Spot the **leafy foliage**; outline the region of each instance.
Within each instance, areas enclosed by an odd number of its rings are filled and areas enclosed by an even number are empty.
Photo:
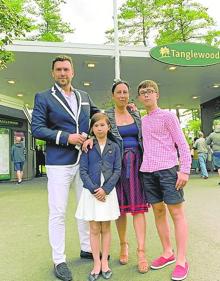
[[[13,61],[13,56],[12,52],[5,51],[5,46],[11,44],[13,39],[20,37],[24,37],[26,32],[31,31],[31,26],[30,21],[24,14],[23,10],[24,0],[0,0],[0,56],[0,69],[5,68],[7,63]]]
[[[140,45],[149,46],[149,39],[154,40],[157,45],[175,42],[183,42],[192,41],[210,44],[216,46],[220,46],[220,31],[214,29],[215,25],[214,19],[208,15],[208,9],[199,3],[195,2],[192,0],[127,0],[121,7],[119,10],[118,20],[119,38],[119,42],[123,45]],[[105,31],[108,42],[113,42],[113,29]]]
[[[188,42],[186,41],[200,42],[212,44],[215,39],[219,34],[219,31],[212,30],[215,24],[213,18],[208,15],[208,9],[199,3],[195,2],[191,0],[156,0],[156,3],[160,11],[160,19],[157,24],[158,29],[159,33],[156,39],[156,43],[159,45],[174,42]]]
[[[129,0],[120,7],[120,13],[118,17],[118,28],[120,32],[119,42],[124,45],[128,44],[139,45],[137,44],[147,45],[148,36],[150,31],[153,26],[153,20],[156,15],[153,8],[154,6],[154,0]],[[110,42],[113,42],[113,36],[114,30],[112,29],[105,32],[109,43]]]
[[[60,14],[60,5],[66,2],[63,0],[32,0],[32,2],[29,1],[28,9],[30,14],[35,17],[35,26],[36,34],[31,39],[42,41],[59,42],[64,42],[64,34],[69,33],[74,31],[70,26],[70,24],[63,21]]]

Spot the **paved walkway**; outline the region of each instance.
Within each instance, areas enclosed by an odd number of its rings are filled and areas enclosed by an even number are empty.
[[[40,178],[17,185],[10,183],[0,183],[0,281],[53,281],[57,280],[53,275],[47,231],[47,201],[46,178]],[[219,180],[215,173],[207,180],[200,179],[198,175],[193,175],[185,191],[187,215],[189,223],[190,234],[188,257],[190,265],[190,273],[187,281],[220,281],[220,186],[217,184]],[[112,223],[112,232],[111,267],[113,271],[112,281],[169,281],[173,265],[167,267],[161,270],[151,272],[142,275],[137,272],[136,265],[136,246],[134,233],[131,218],[129,215],[129,229],[128,227],[130,253],[129,264],[125,266],[118,265],[118,239],[114,223]],[[86,281],[88,274],[92,267],[92,263],[88,261],[79,260],[79,246],[75,223],[73,219],[76,206],[74,193],[71,189],[67,218],[66,251],[68,264],[73,272],[75,281]],[[148,235],[147,239],[148,257],[149,261],[159,255],[161,250],[160,245],[154,224],[152,209],[148,215]]]

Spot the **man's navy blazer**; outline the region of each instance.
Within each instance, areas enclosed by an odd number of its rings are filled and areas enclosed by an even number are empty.
[[[109,194],[115,186],[120,176],[121,172],[121,157],[119,145],[115,142],[108,139],[104,148],[103,152],[101,153],[99,145],[96,139],[94,139],[94,143],[93,148],[86,153],[84,152],[82,153],[80,161],[80,175],[83,182],[83,187],[89,189],[90,193],[94,193],[94,190],[100,187],[102,187],[105,190],[106,194]],[[102,186],[101,185],[101,172],[104,177],[104,182]]]
[[[34,107],[32,115],[32,133],[35,138],[47,141],[46,142],[46,165],[68,165],[77,164],[79,160],[79,151],[75,149],[75,145],[68,144],[68,140],[69,134],[86,132],[88,135],[89,127],[89,123],[91,116],[95,113],[100,111],[92,101],[87,93],[80,90],[74,90],[78,105],[78,114],[75,116],[62,94],[55,85],[50,89],[44,92],[36,94]]]

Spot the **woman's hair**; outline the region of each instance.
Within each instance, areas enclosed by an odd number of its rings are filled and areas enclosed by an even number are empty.
[[[114,92],[116,87],[121,84],[125,84],[129,90],[130,87],[128,83],[128,82],[121,80],[117,80],[119,81],[114,82],[112,86],[112,95]]]
[[[92,116],[90,124],[90,134],[93,135],[92,127],[93,127],[95,123],[103,119],[105,119],[106,122],[109,127],[111,126],[110,121],[108,117],[105,113],[99,112],[100,113],[96,113]]]

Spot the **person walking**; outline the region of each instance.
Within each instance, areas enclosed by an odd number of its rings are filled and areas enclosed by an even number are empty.
[[[79,175],[79,163],[80,153],[79,148],[85,140],[88,133],[90,117],[94,114],[99,111],[86,92],[74,88],[71,83],[74,73],[74,69],[72,59],[67,56],[57,56],[52,63],[52,73],[55,83],[52,88],[44,92],[36,94],[32,118],[32,133],[35,138],[46,141],[46,171],[48,179],[49,228],[49,239],[52,250],[52,254],[55,276],[62,280],[67,281],[72,280],[72,275],[66,263],[65,246],[65,217],[70,185],[74,183],[77,198],[79,198],[82,190],[82,182]],[[87,222],[81,220],[77,220],[81,251],[79,256],[87,258],[92,258],[91,249],[89,239],[89,227]]]
[[[216,122],[214,124],[214,132],[211,133],[207,138],[206,143],[211,147],[213,154],[213,163],[215,167],[218,171],[218,175],[220,176],[220,123]],[[218,184],[220,185],[220,181]]]
[[[172,273],[172,280],[182,280],[187,277],[189,269],[189,265],[186,259],[186,255],[188,232],[187,221],[183,204],[184,198],[184,194],[183,189],[189,178],[191,163],[191,159],[190,150],[179,124],[177,117],[169,111],[163,110],[158,107],[159,91],[158,86],[153,80],[144,80],[138,86],[138,98],[147,110],[147,114],[142,119],[143,144],[144,148],[143,160],[140,170],[142,172],[144,189],[146,193],[149,203],[151,203],[153,208],[157,230],[162,244],[163,250],[162,255],[151,263],[151,269],[160,269],[176,261],[176,265]],[[168,209],[174,224],[177,249],[176,255],[173,253],[170,236],[170,230],[167,213]],[[180,170],[176,167],[180,162]]]
[[[14,169],[16,173],[17,183],[17,184],[21,184],[23,179],[23,168],[25,160],[25,150],[24,146],[22,142],[22,137],[18,136],[16,136],[15,139],[15,143],[12,147],[11,152],[11,158],[14,163]]]
[[[108,258],[111,240],[110,221],[118,218],[120,214],[116,191],[115,186],[120,176],[121,166],[120,148],[119,148],[118,144],[112,141],[107,137],[110,127],[110,122],[107,116],[103,113],[96,113],[91,119],[91,133],[95,136],[93,148],[86,153],[83,153],[80,160],[80,173],[84,188],[80,198],[76,213],[76,218],[89,221],[90,227],[90,238],[94,264],[93,268],[88,279],[90,281],[96,281],[101,273],[104,279],[110,279],[112,272],[108,264]],[[100,249],[102,254],[100,259]]]
[[[199,137],[195,142],[193,146],[193,150],[194,149],[197,151],[198,155],[198,159],[200,167],[201,177],[204,179],[208,179],[208,174],[206,165],[208,154],[208,147],[205,140],[203,132],[199,132]]]

